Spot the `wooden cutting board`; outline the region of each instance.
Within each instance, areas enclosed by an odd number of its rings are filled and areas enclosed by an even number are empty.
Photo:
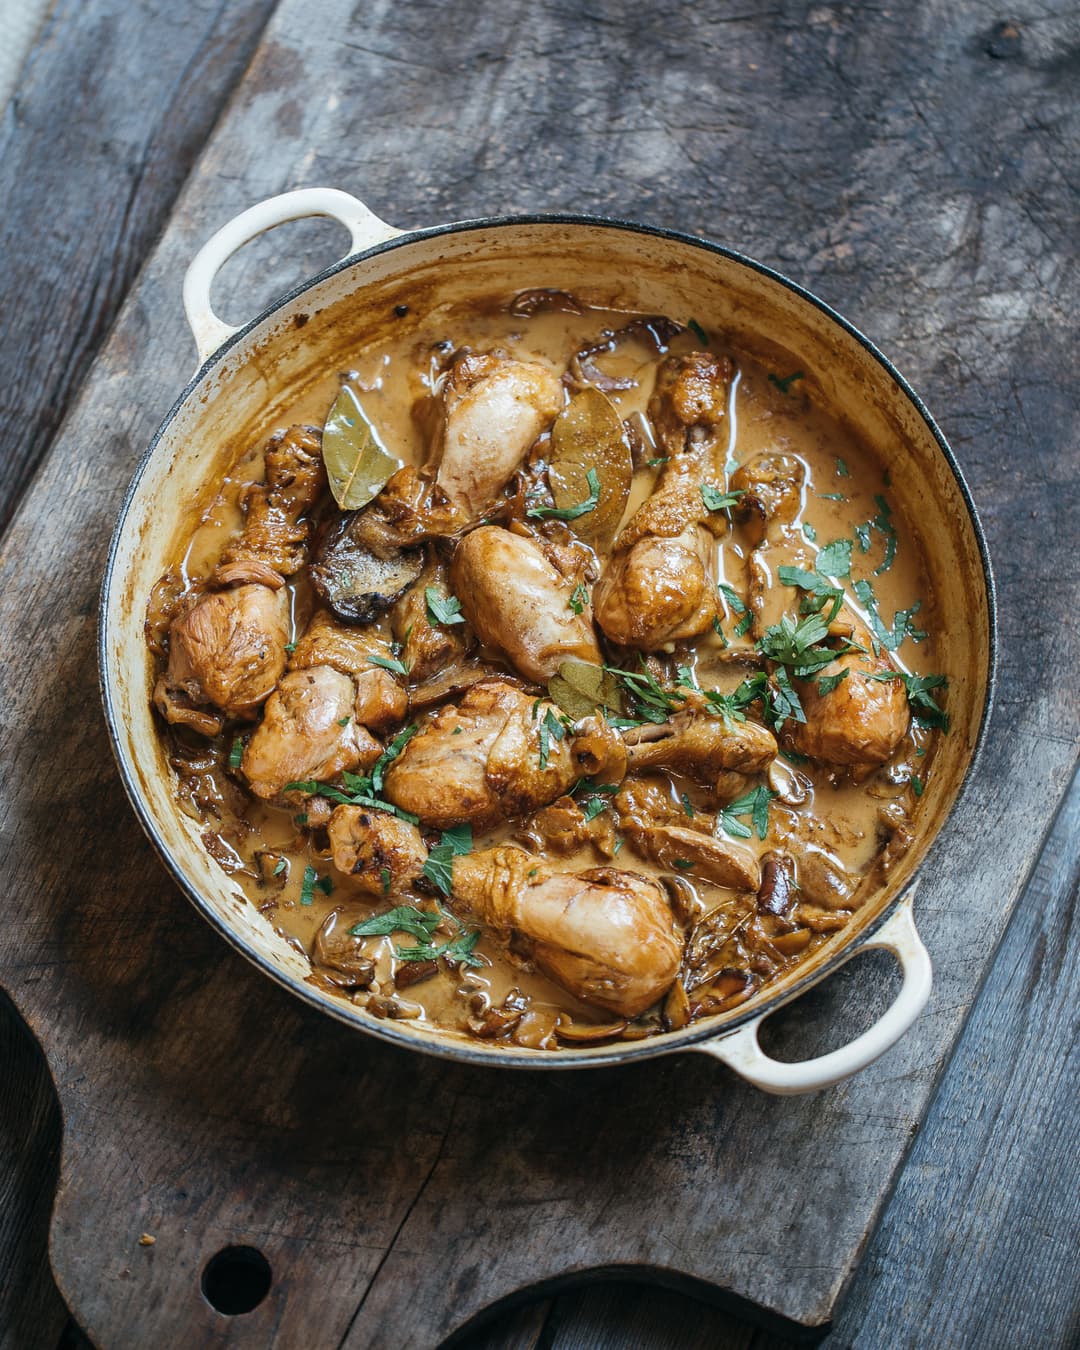
[[[1027,170],[988,145],[983,127],[1001,115],[1003,66],[968,46],[973,7],[876,16],[853,30],[831,9],[812,10],[794,23],[687,11],[627,14],[611,0],[578,14],[513,1],[488,11],[412,0],[356,12],[339,0],[284,0],[90,379],[5,540],[0,562],[0,730],[5,796],[0,981],[44,1047],[64,1112],[64,1144],[51,1247],[59,1287],[77,1319],[100,1345],[432,1346],[503,1300],[612,1268],[735,1302],[810,1329],[825,1323],[866,1241],[1017,896],[1074,759],[1079,719],[1074,684],[1053,673],[1076,670],[1076,579],[1059,575],[1075,456],[1063,455],[1059,427],[1071,406],[1057,364],[1078,284],[1063,268],[1070,241],[1010,206]],[[708,234],[788,271],[838,305],[900,360],[954,439],[983,511],[1004,582],[1002,689],[979,775],[936,849],[920,894],[919,920],[936,966],[935,997],[913,1034],[858,1080],[810,1099],[768,1099],[692,1055],[626,1070],[542,1076],[461,1068],[391,1050],[309,1014],[216,939],[172,886],[133,822],[111,762],[97,703],[93,647],[97,585],[109,532],[134,461],[189,372],[193,354],[178,307],[180,276],[199,242],[229,216],[266,194],[320,182],[347,188],[401,226],[502,210],[575,209],[625,214]],[[793,1056],[830,1048],[877,1016],[892,994],[887,960],[867,957],[781,1015],[775,1041]],[[333,254],[333,227],[312,224],[253,246],[223,278],[224,313],[239,320]],[[934,50],[959,53],[946,81],[921,59],[919,24],[954,24]],[[942,124],[966,132],[964,170],[927,152]],[[1018,383],[1045,391],[1038,423],[1008,420]],[[242,1319],[211,1306],[257,1293],[261,1259],[270,1266],[270,1292]],[[1035,69],[1010,75],[1017,108],[1039,96]],[[854,96],[842,72],[856,62],[877,63]],[[843,230],[825,229],[844,193]],[[1055,304],[1038,303],[1045,277],[1055,284]]]

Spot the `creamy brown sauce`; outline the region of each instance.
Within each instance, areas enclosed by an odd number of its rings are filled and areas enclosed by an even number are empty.
[[[790,800],[772,799],[766,836],[736,839],[758,857],[796,847],[802,859],[817,855],[850,879],[855,894],[815,928],[791,919],[767,941],[739,947],[760,912],[756,894],[732,889],[647,859],[623,838],[614,811],[605,810],[607,856],[592,842],[545,859],[565,872],[608,865],[659,879],[671,891],[682,936],[691,936],[695,920],[709,915],[718,950],[712,993],[696,1015],[731,1007],[820,947],[882,880],[883,851],[900,850],[930,773],[937,732],[912,722],[886,763],[855,771],[781,753],[775,772]],[[775,572],[783,564],[813,569],[817,550],[838,539],[852,542],[850,575],[838,581],[853,612],[866,621],[866,606],[853,591],[855,581],[869,581],[883,624],[921,601],[914,626],[930,635],[904,641],[888,658],[897,672],[933,672],[936,616],[917,534],[890,500],[887,471],[818,402],[811,372],[769,371],[736,351],[727,409],[728,476],[765,453],[795,456],[804,474],[799,507],[783,546],[758,557],[768,583],[759,628],[797,610],[803,593],[780,583]],[[335,941],[353,924],[400,903],[431,905],[430,894],[389,900],[355,892],[331,864],[325,830],[307,828],[303,802],[263,802],[252,796],[228,758],[236,736],[252,726],[245,718],[232,720],[216,739],[168,730],[179,801],[204,826],[206,845],[251,901],[294,946],[311,956],[319,933],[336,911]],[[685,1022],[686,1012],[672,996],[629,1022],[576,997],[535,967],[526,941],[484,927],[476,949],[485,964],[473,970],[442,960],[428,977],[409,983],[416,966],[394,955],[417,940],[402,934],[345,943],[353,958],[366,956],[374,965],[373,982],[350,988],[350,975],[316,962],[311,978],[381,1015],[415,1019],[460,1034],[517,989],[529,1007],[507,1034],[518,1044],[558,1049],[557,1023],[616,1027],[625,1038],[652,1035]],[[562,373],[574,352],[632,316],[592,310],[517,318],[495,301],[481,312],[433,314],[404,340],[355,354],[352,379],[386,446],[403,461],[423,466],[430,455],[416,405],[439,394],[448,351],[463,347],[545,362]],[[242,490],[263,478],[263,450],[252,447],[233,464],[214,503],[194,528],[171,589],[190,592],[206,583],[226,544],[243,530]],[[700,688],[729,693],[756,669],[752,636],[734,637],[741,611],[720,593],[719,625],[660,658],[692,669]],[[632,340],[595,360],[605,374],[633,379],[634,387],[609,393],[618,413],[648,439],[647,409],[659,356],[647,343]],[[713,575],[745,604],[750,586],[750,541],[737,523],[711,545]],[[674,772],[659,771],[649,777],[666,785],[672,811],[713,817],[724,805],[714,791]],[[337,372],[292,408],[289,422],[321,425],[340,385]],[[288,581],[291,643],[300,639],[314,606],[311,586],[304,568]],[[664,466],[637,468],[623,522],[653,493]],[[521,819],[473,835],[474,853],[500,842],[523,842]],[[895,556],[884,570],[888,534],[870,523],[881,518],[883,498],[895,536]],[[703,344],[686,331],[670,342],[671,353],[691,353]],[[310,866],[329,889],[301,887]],[[889,803],[899,830],[882,827],[882,806]],[[315,514],[327,516],[335,510],[327,492]],[[384,614],[374,624],[391,642],[390,620]],[[724,969],[745,972],[753,987],[742,984]],[[634,658],[607,656],[634,671]],[[748,715],[760,721],[760,703]]]

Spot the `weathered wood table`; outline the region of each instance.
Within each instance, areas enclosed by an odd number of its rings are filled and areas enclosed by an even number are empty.
[[[974,0],[883,9],[786,3],[774,7],[505,4],[245,0],[231,4],[61,0],[29,63],[0,140],[4,240],[0,489],[0,713],[3,909],[0,984],[14,1004],[0,1019],[0,1335],[13,1347],[80,1343],[62,1300],[99,1345],[431,1346],[510,1297],[535,1300],[468,1334],[471,1346],[775,1345],[828,1327],[835,1345],[1066,1345],[1077,1335],[1076,970],[1068,944],[1078,871],[1076,789],[1042,847],[1075,765],[1078,737],[1076,259],[1080,23],[1072,6],[1024,2],[1007,15]],[[193,357],[178,305],[182,267],[208,231],[258,197],[317,182],[351,189],[403,227],[505,210],[581,210],[625,215],[714,236],[795,276],[875,336],[926,397],[961,457],[987,527],[1001,585],[1002,657],[997,710],[982,767],[924,885],[918,913],[937,971],[931,1008],[906,1041],[855,1082],[812,1099],[775,1101],[687,1058],[610,1074],[504,1078],[388,1051],[300,1010],[218,941],[174,890],[137,830],[112,767],[97,704],[93,651],[96,587],[110,526],[135,458],[186,377]],[[889,971],[867,959],[775,1019],[774,1041],[793,1055],[818,1051],[870,1020],[889,997]],[[334,254],[334,231],[317,223],[259,242],[226,269],[220,307],[238,321]],[[274,1275],[267,1297],[243,1317],[213,1309],[253,1298],[254,1264],[206,1274],[212,1254],[237,1243],[266,1253]],[[637,1283],[557,1293],[601,1265]],[[63,1134],[51,1087],[20,1018],[41,1042],[63,1114]],[[51,1250],[60,1295],[47,1277],[44,1243],[54,1185]],[[1036,858],[1040,860],[996,960],[990,961]],[[756,1308],[774,1319],[767,1335],[735,1317]],[[937,1081],[974,1003],[976,1008],[931,1106]],[[723,1312],[687,1297],[728,1292]]]

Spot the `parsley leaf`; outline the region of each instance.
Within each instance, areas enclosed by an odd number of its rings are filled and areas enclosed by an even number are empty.
[[[850,573],[852,542],[848,539],[837,539],[818,551],[816,562],[817,569],[820,573],[833,577],[847,577]]]
[[[460,602],[454,595],[443,597],[435,587],[429,586],[425,588],[426,617],[431,626],[463,624],[465,621]]]
[[[844,459],[838,456],[836,459],[836,472],[838,476],[846,477],[850,476],[848,467]]]
[[[239,769],[243,755],[245,742],[241,736],[238,736],[233,739],[228,758],[228,765],[230,769]]]
[[[572,521],[596,509],[600,498],[600,483],[596,469],[589,469],[585,477],[589,488],[589,495],[586,500],[572,507],[562,508],[541,506],[527,508],[526,515],[531,518]]]
[[[842,671],[835,675],[821,676],[817,682],[818,693],[823,696],[828,694],[835,690],[850,673],[848,668],[844,668]]]
[[[817,538],[817,532],[814,526],[808,522],[804,522],[802,526],[803,532],[808,541],[812,543],[816,542]]]
[[[578,583],[575,587],[568,601],[568,606],[575,615],[581,615],[585,607],[589,602],[589,595],[584,583]]]
[[[300,905],[307,907],[313,904],[315,886],[317,878],[316,868],[308,864],[305,869],[302,881],[300,896]]]
[[[760,785],[736,801],[721,809],[719,816],[720,828],[731,837],[742,838],[750,838],[755,830],[762,841],[767,837],[769,821],[768,816],[769,803],[776,794],[764,785]],[[753,829],[746,826],[737,818],[750,815]]]
[[[854,530],[861,552],[865,554],[869,551],[871,543],[871,522],[855,525]]]
[[[435,929],[443,922],[445,915],[440,911],[430,912],[418,910],[411,906],[398,906],[388,911],[358,923],[349,930],[350,936],[388,936],[396,932],[406,932],[429,943]],[[384,869],[388,877],[390,869]]]
[[[442,957],[446,957],[469,967],[481,967],[486,963],[473,953],[481,935],[479,930],[473,929],[458,934],[447,942],[438,946],[424,943],[408,948],[395,948],[395,955],[398,960],[409,962],[437,960]]]
[[[947,677],[943,675],[932,675],[924,676],[894,671],[871,674],[868,678],[880,682],[899,680],[904,684],[913,714],[917,722],[923,726],[948,732],[950,723],[948,715],[931,695],[929,691],[938,688],[947,688]]]
[[[921,798],[924,791],[924,786],[921,778],[917,775],[913,775],[910,780],[911,785],[916,797]]]
[[[909,637],[917,643],[927,636],[926,632],[915,628],[910,621],[921,608],[921,601],[916,601],[909,609],[897,611],[894,616],[892,632],[886,627],[879,614],[877,600],[869,581],[859,580],[854,582],[853,588],[857,597],[866,608],[868,622],[877,640],[885,650],[894,651]]]
[[[431,848],[422,870],[422,876],[446,896],[450,896],[452,892],[452,865],[456,850],[452,843],[441,843]]]
[[[672,859],[673,863],[673,866],[684,871],[688,871],[692,869],[694,865],[693,861],[680,858]]]
[[[565,738],[565,729],[549,707],[540,725],[539,738],[540,743],[539,760],[539,767],[542,772],[547,768],[550,751],[551,741],[560,742]]]
[[[804,678],[835,659],[839,652],[817,646],[828,634],[828,624],[820,614],[811,614],[796,622],[790,615],[784,614],[779,624],[769,627],[757,645],[760,652],[769,659],[781,665],[790,666],[796,678]]]
[[[473,845],[473,836],[472,827],[468,822],[447,828],[441,832],[441,843],[450,847],[454,855],[465,855],[471,852]]]
[[[399,659],[391,658],[385,658],[375,655],[368,656],[369,664],[379,667],[396,674],[407,676],[409,672],[407,667]]]
[[[733,630],[734,636],[741,637],[748,631],[752,623],[752,616],[746,604],[730,585],[720,582],[718,588],[734,612],[742,617]]]
[[[806,723],[806,717],[798,696],[791,683],[787,670],[784,666],[779,666],[775,675],[775,688],[772,692],[770,718],[774,730],[779,731],[790,717],[797,722]]]
[[[805,378],[804,372],[800,369],[787,376],[781,378],[770,372],[768,376],[769,381],[782,392],[786,394],[790,392],[790,386],[794,383]]]
[[[615,667],[603,666],[604,671],[617,677],[634,703],[632,711],[634,716],[656,724],[664,723],[685,699],[664,689],[649,671],[643,658],[641,658],[642,673],[625,671]],[[618,723],[609,719],[613,726]]]
[[[702,499],[707,510],[713,512],[727,509],[736,505],[740,497],[745,494],[745,488],[724,493],[712,484],[704,483],[700,488]]]
[[[709,346],[709,339],[705,331],[696,319],[691,318],[687,322],[687,326],[694,334],[702,345]]]

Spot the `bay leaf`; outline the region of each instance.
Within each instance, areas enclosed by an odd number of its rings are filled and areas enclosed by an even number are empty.
[[[344,510],[355,510],[368,504],[402,464],[385,449],[376,429],[351,386],[344,384],[331,408],[324,426],[322,452],[331,491],[338,506]]]
[[[559,414],[552,427],[548,477],[556,506],[561,509],[573,508],[590,497],[589,471],[594,471],[601,487],[596,508],[572,520],[570,527],[579,538],[601,551],[610,547],[622,518],[630,492],[633,470],[630,444],[617,409],[601,390],[591,386],[578,393]]]
[[[566,661],[561,664],[557,673],[549,679],[547,687],[549,695],[562,711],[576,721],[604,709],[621,715],[623,710],[621,686],[616,678],[597,664],[579,661]]]

